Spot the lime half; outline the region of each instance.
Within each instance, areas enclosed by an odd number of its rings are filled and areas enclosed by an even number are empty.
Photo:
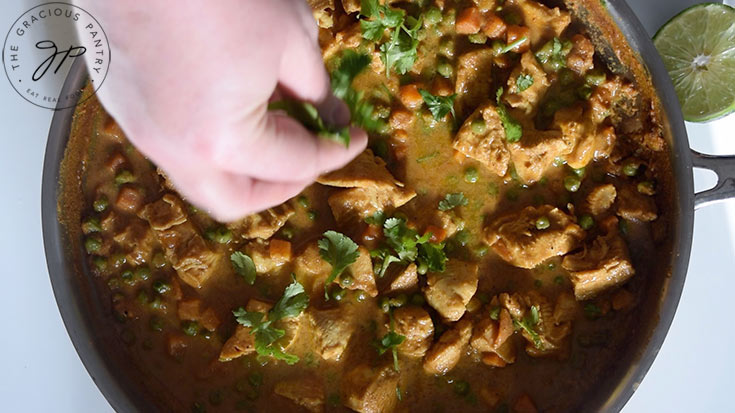
[[[697,5],[687,9],[671,19],[657,32],[653,39],[655,45],[662,57],[666,68],[671,77],[686,121],[703,122],[724,116],[735,111],[735,9],[726,5],[715,3]]]

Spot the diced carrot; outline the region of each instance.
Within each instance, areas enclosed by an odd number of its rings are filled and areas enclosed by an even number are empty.
[[[106,166],[110,171],[115,172],[121,166],[128,162],[123,154],[116,152],[111,155],[107,162]]]
[[[121,209],[121,210],[133,213],[137,211],[142,206],[143,200],[143,195],[140,189],[132,185],[125,185],[120,188],[115,204],[117,208]]]
[[[406,129],[412,123],[414,119],[414,115],[409,111],[405,109],[400,108],[392,110],[389,120],[390,126],[394,129]]]
[[[454,87],[450,80],[442,77],[437,76],[432,83],[431,90],[431,94],[438,96],[447,96],[451,95],[454,91]]]
[[[187,300],[183,300],[178,303],[177,314],[180,320],[195,320],[193,321],[199,320],[201,313],[201,299],[189,299]]]
[[[478,33],[482,25],[482,15],[477,7],[470,7],[461,11],[457,17],[455,23],[456,32],[459,34],[473,34]]]
[[[434,243],[438,243],[444,241],[447,235],[447,231],[443,228],[432,225],[428,225],[424,233],[429,233],[431,234],[430,238],[430,242]]]
[[[409,84],[400,87],[399,92],[399,97],[404,106],[410,109],[414,110],[419,108],[423,103],[423,99],[419,91],[419,86],[416,84]]]
[[[507,27],[506,40],[507,44],[509,45],[523,38],[527,39],[510,50],[517,53],[522,53],[530,49],[530,42],[529,35],[530,29],[525,26],[510,25]]]
[[[269,246],[269,253],[271,258],[277,260],[284,262],[291,261],[291,243],[288,241],[276,239],[272,239]]]
[[[214,331],[220,325],[220,321],[216,314],[212,308],[209,308],[200,314],[199,320],[200,324],[206,329],[210,331]]]
[[[508,364],[495,353],[484,353],[481,359],[484,364],[494,367],[500,368],[504,367]]]
[[[507,26],[503,20],[500,17],[493,13],[488,13],[485,17],[485,21],[482,29],[484,34],[491,38],[502,38],[506,34]]]
[[[621,289],[615,293],[612,298],[612,308],[616,311],[618,311],[629,308],[633,305],[634,301],[634,297],[632,293],[625,289]]]
[[[537,413],[537,409],[531,399],[527,394],[522,394],[516,401],[513,407],[513,411],[517,413]]]

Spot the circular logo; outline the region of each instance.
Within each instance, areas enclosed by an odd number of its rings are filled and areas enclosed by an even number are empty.
[[[75,59],[86,59],[89,78],[95,91],[100,87],[106,76],[110,62],[110,49],[106,34],[96,19],[82,8],[63,2],[51,2],[36,6],[22,14],[13,24],[6,37],[2,53],[3,64],[8,80],[19,95],[35,105],[50,109],[61,109],[75,106],[82,91],[76,90],[61,96],[63,84]]]

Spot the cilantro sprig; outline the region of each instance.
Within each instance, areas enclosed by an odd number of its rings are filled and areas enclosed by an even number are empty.
[[[279,320],[300,315],[308,307],[309,297],[301,284],[294,278],[292,283],[286,287],[283,295],[268,313],[253,311],[247,311],[241,307],[233,311],[236,321],[241,325],[251,328],[250,334],[255,335],[255,348],[257,353],[262,356],[269,356],[284,361],[291,366],[299,361],[298,356],[284,352],[275,342],[285,335],[285,331],[274,326]]]
[[[252,258],[245,254],[239,251],[236,251],[231,254],[230,259],[233,267],[238,275],[242,276],[248,284],[253,285],[256,279],[257,274],[255,266]]]
[[[419,43],[418,34],[422,26],[422,19],[406,15],[405,11],[398,9],[394,9],[385,5],[380,5],[378,0],[362,0],[360,15],[366,18],[360,21],[363,38],[370,41],[378,41],[382,39],[386,31],[390,32],[388,41],[380,45],[381,57],[386,69],[386,77],[393,70],[400,74],[404,74],[412,68],[417,58],[417,48]]]
[[[349,126],[339,127],[325,122],[318,112],[317,108],[308,102],[286,99],[273,102],[268,105],[268,110],[283,110],[286,114],[300,122],[306,129],[314,133],[321,138],[337,142],[342,144],[348,148],[350,141]]]
[[[378,352],[379,355],[383,355],[386,351],[390,350],[392,353],[395,371],[400,371],[397,351],[397,347],[405,341],[406,337],[402,335],[398,334],[394,331],[394,320],[392,314],[389,312],[390,322],[390,329],[388,333],[383,336],[380,340],[376,340],[373,344]]]
[[[448,211],[454,209],[455,207],[468,205],[468,200],[465,196],[463,192],[457,193],[450,193],[446,194],[444,199],[439,202],[438,209],[441,211]]]
[[[419,88],[419,92],[435,120],[440,121],[449,113],[451,113],[453,118],[456,118],[454,107],[454,102],[457,95],[453,94],[448,96],[436,96],[425,90]]]
[[[522,127],[519,122],[512,117],[505,106],[502,102],[501,99],[503,92],[503,88],[501,87],[496,91],[497,112],[500,118],[505,131],[507,141],[511,143],[517,142],[521,139],[523,131],[522,132]]]
[[[345,269],[356,261],[359,255],[358,249],[358,245],[348,237],[343,234],[330,230],[323,234],[324,237],[318,241],[318,245],[322,258],[332,265],[332,270],[325,283],[325,299],[329,301],[328,287]]]
[[[521,73],[516,80],[516,86],[519,93],[526,90],[534,84],[534,79],[532,75],[525,73]]]
[[[342,54],[336,69],[331,74],[331,84],[332,90],[335,96],[344,100],[350,111],[352,123],[365,129],[365,130],[373,132],[381,129],[384,123],[373,116],[374,106],[368,102],[363,97],[363,93],[358,91],[353,88],[352,84],[354,80],[371,62],[371,58],[365,54],[360,54],[351,50],[345,50]]]
[[[514,326],[517,330],[519,329],[525,331],[531,339],[537,349],[543,350],[544,345],[542,340],[539,334],[534,328],[539,322],[539,311],[537,306],[531,306],[529,312],[524,318],[519,320],[515,319],[513,321]]]
[[[446,268],[446,264],[447,258],[444,252],[444,243],[433,243],[429,242],[431,234],[427,233],[423,235],[419,235],[415,229],[408,227],[405,220],[394,217],[386,220],[384,226],[384,233],[387,246],[393,250],[394,254],[389,254],[388,257],[393,256],[393,259],[384,258],[383,265],[387,267],[392,262],[402,262],[407,263],[418,261],[419,265],[425,267],[429,271],[443,272]],[[386,259],[391,260],[386,265]]]

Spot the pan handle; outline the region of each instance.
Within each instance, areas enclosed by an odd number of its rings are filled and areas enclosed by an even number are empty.
[[[717,177],[717,184],[712,188],[695,194],[694,205],[695,203],[695,209],[731,198],[735,198],[735,156],[717,156],[706,154],[691,150],[693,165],[696,168],[708,169],[716,173]]]

